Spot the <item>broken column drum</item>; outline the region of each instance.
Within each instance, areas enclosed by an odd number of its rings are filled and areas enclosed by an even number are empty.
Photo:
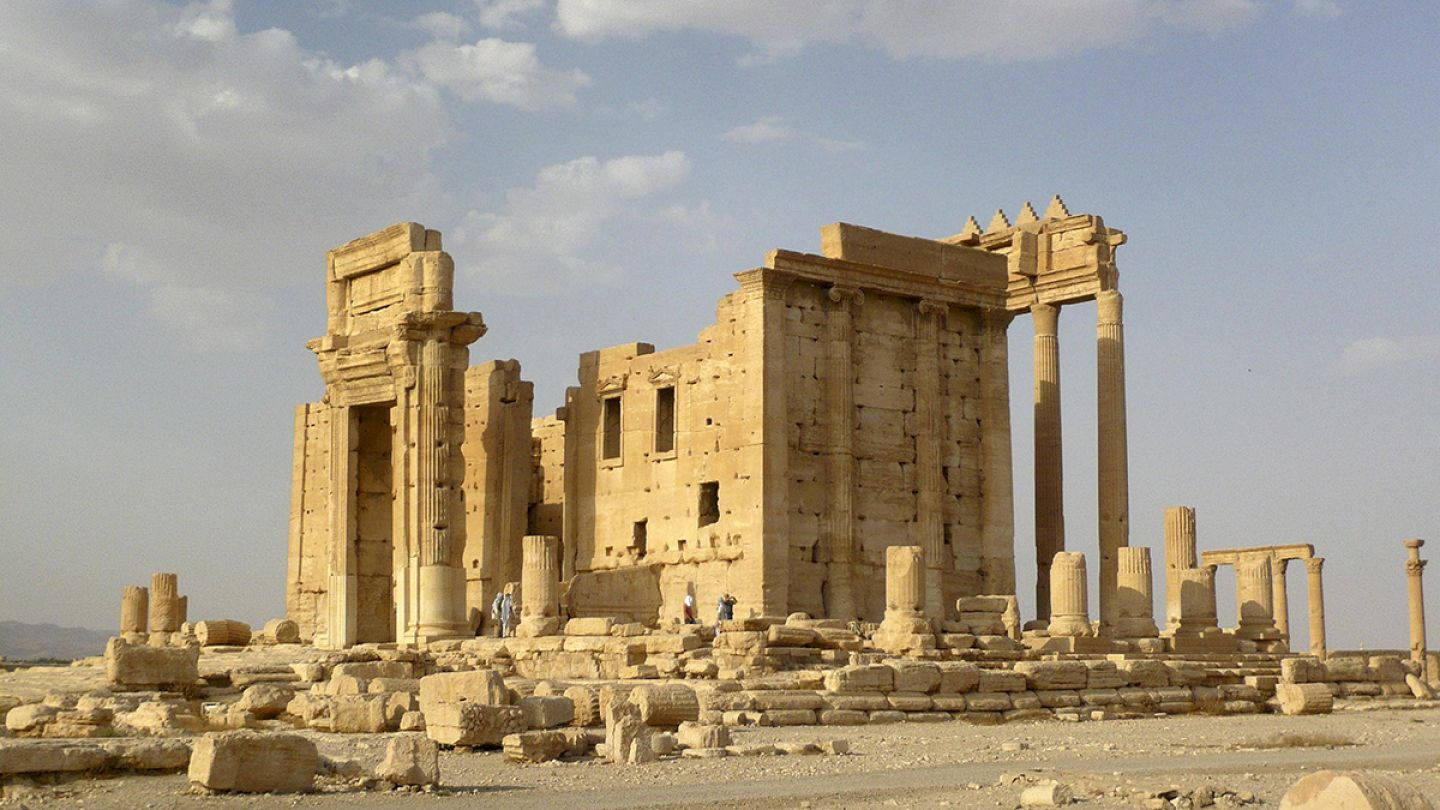
[[[924,616],[925,596],[925,564],[923,550],[917,546],[892,546],[886,549],[886,618],[920,618]]]
[[[1273,586],[1271,560],[1268,554],[1240,559],[1234,567],[1236,574],[1236,595],[1238,626],[1236,634],[1240,637],[1255,640],[1274,638],[1278,635],[1275,630],[1273,615]]]
[[[1182,569],[1175,572],[1177,588],[1179,614],[1174,633],[1178,635],[1197,635],[1209,630],[1219,629],[1215,588],[1215,566],[1206,567]]]
[[[154,573],[152,577],[150,593],[150,633],[172,633],[178,631],[181,623],[179,611],[178,578],[176,573]]]
[[[1084,554],[1079,552],[1057,552],[1053,559],[1050,572],[1051,613],[1048,632],[1052,636],[1066,636],[1070,637],[1087,636],[1091,634],[1091,626],[1089,621],[1086,564]]]
[[[124,634],[138,633],[143,634],[148,632],[148,589],[142,586],[127,586],[123,589],[121,609],[120,632]]]
[[[1127,547],[1118,548],[1118,560],[1116,606],[1116,615],[1112,630],[1114,635],[1123,638],[1144,638],[1156,636],[1158,631],[1153,616],[1153,590],[1150,551],[1148,547]]]
[[[522,539],[521,622],[534,625],[534,629],[544,634],[557,632],[560,594],[559,537],[543,535],[528,535]]]

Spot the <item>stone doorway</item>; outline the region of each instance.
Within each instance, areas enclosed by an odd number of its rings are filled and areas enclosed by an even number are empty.
[[[357,621],[355,643],[395,641],[395,608],[393,598],[393,532],[392,435],[389,403],[356,407],[356,468],[354,501],[356,513],[354,540],[357,582]]]

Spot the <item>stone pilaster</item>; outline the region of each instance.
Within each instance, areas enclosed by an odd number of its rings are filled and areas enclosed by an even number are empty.
[[[1272,640],[1278,637],[1273,618],[1273,585],[1271,559],[1269,554],[1241,556],[1234,566],[1238,625],[1236,635],[1241,638],[1256,640]]]
[[[1050,604],[1049,635],[1074,637],[1089,636],[1092,632],[1088,611],[1088,585],[1084,553],[1059,551],[1054,555],[1050,573]]]
[[[148,589],[142,586],[125,586],[122,593],[120,628],[120,634],[148,634]]]
[[[1155,637],[1158,631],[1153,617],[1153,584],[1150,551],[1148,547],[1127,547],[1118,549],[1116,616],[1112,629],[1113,635],[1124,638],[1144,638]]]
[[[150,605],[149,628],[151,633],[173,633],[179,630],[181,623],[179,613],[178,576],[174,573],[154,573],[152,577],[150,592]]]
[[[1099,589],[1099,610],[1102,629],[1116,620],[1118,549],[1128,546],[1128,463],[1122,311],[1122,295],[1116,290],[1106,290],[1097,294],[1097,376],[1099,550],[1100,554]]]
[[[1305,559],[1307,578],[1307,607],[1309,623],[1309,653],[1323,661],[1327,655],[1322,571],[1324,558]]]
[[[1420,559],[1419,550],[1425,542],[1420,539],[1408,539],[1403,542],[1408,554],[1405,566],[1407,577],[1410,637],[1410,655],[1411,661],[1418,664],[1423,672],[1426,665],[1426,634],[1423,595],[1423,570],[1427,561]]]
[[[827,340],[825,422],[828,429],[827,471],[829,483],[829,519],[830,563],[828,575],[827,617],[848,620],[857,618],[858,612],[854,592],[854,571],[855,545],[853,508],[855,465],[853,441],[854,423],[853,310],[863,303],[863,292],[853,287],[834,285],[828,292]]]
[[[980,438],[982,509],[981,548],[984,592],[990,594],[1012,594],[1016,593],[1012,452],[1009,395],[1008,328],[1012,316],[1007,312],[987,311],[982,317],[982,334],[980,346],[980,366],[983,407]]]
[[[1059,309],[1056,305],[1037,303],[1030,309],[1034,325],[1034,460],[1035,536],[1037,575],[1036,588],[1036,618],[1045,622],[1051,615],[1051,568],[1054,555],[1065,548],[1064,527],[1059,354],[1057,333]]]
[[[529,535],[522,538],[521,604],[521,619],[517,632],[520,636],[556,635],[560,629],[559,607],[560,595],[560,564],[559,557],[560,541],[557,536]]]
[[[1272,598],[1275,626],[1281,637],[1282,642],[1288,651],[1290,644],[1288,590],[1285,577],[1288,560],[1273,556],[1271,560],[1272,570]]]
[[[916,533],[930,574],[925,577],[925,612],[938,620],[945,617],[942,574],[953,566],[944,544],[942,498],[945,484],[940,451],[940,438],[943,426],[939,417],[939,330],[948,308],[942,303],[922,299],[917,306],[916,364],[915,393],[917,508]]]
[[[1182,597],[1179,576],[1179,571],[1195,568],[1197,564],[1196,519],[1194,507],[1174,506],[1165,508],[1164,517],[1165,567],[1166,577],[1166,628],[1172,632],[1180,623]]]

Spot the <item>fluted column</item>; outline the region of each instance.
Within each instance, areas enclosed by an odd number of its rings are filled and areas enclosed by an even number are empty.
[[[1290,646],[1289,613],[1287,585],[1285,577],[1288,560],[1273,556],[1271,560],[1272,570],[1272,596],[1274,623],[1287,650]]]
[[[1179,613],[1174,631],[1176,636],[1192,636],[1218,629],[1217,603],[1215,589],[1215,576],[1216,570],[1214,566],[1181,569],[1176,572],[1176,591],[1179,597]]]
[[[148,630],[148,589],[142,586],[125,586],[122,593],[120,629],[120,634],[146,634]]]
[[[1118,550],[1116,610],[1117,614],[1113,628],[1114,635],[1124,638],[1147,638],[1156,636],[1158,631],[1153,616],[1153,585],[1150,549],[1146,547],[1123,547]]]
[[[1062,461],[1059,356],[1057,329],[1059,309],[1056,305],[1037,303],[1030,308],[1034,325],[1034,460],[1035,536],[1037,575],[1036,588],[1036,616],[1042,622],[1051,616],[1051,568],[1053,555],[1065,549],[1063,507],[1063,465]]]
[[[1179,572],[1197,567],[1196,527],[1195,508],[1183,506],[1173,506],[1165,508],[1164,517],[1165,565],[1166,577],[1166,629],[1173,631],[1180,623],[1182,596]]]
[[[1307,575],[1307,607],[1309,623],[1309,649],[1311,654],[1323,661],[1327,655],[1322,572],[1324,558],[1305,559]]]
[[[560,588],[559,537],[544,535],[526,535],[522,540],[521,598],[521,619],[518,634],[522,636],[556,635],[560,628],[559,612]]]
[[[853,445],[854,417],[854,372],[852,360],[853,309],[863,302],[863,293],[855,287],[835,285],[828,291],[829,307],[827,321],[826,401],[825,406],[828,435],[829,522],[830,560],[828,575],[827,617],[848,620],[858,618],[858,613],[854,593],[854,561],[855,549],[853,504],[855,464]]]
[[[1411,661],[1418,664],[1424,673],[1426,665],[1426,634],[1423,598],[1423,569],[1427,561],[1419,559],[1419,549],[1425,542],[1420,539],[1406,539],[1403,544],[1407,550],[1406,570],[1409,602],[1410,652]]]
[[[149,626],[152,633],[172,633],[178,631],[180,626],[178,596],[178,576],[174,573],[154,573],[152,577],[150,592],[150,607]]]
[[[1050,571],[1050,606],[1049,635],[1074,637],[1091,635],[1091,626],[1089,621],[1086,565],[1084,553],[1059,551],[1054,555]]]
[[[931,569],[926,579],[925,608],[927,615],[938,620],[945,616],[942,575],[950,564],[943,540],[942,494],[945,486],[940,450],[941,425],[939,418],[939,333],[940,323],[948,308],[945,304],[922,299],[917,305],[915,402],[917,503],[917,539],[924,552],[927,567]]]
[[[455,493],[451,460],[454,438],[451,434],[450,407],[453,384],[448,343],[438,336],[422,341],[416,374],[415,431],[414,478],[416,505],[415,539],[418,549],[418,634],[424,640],[460,635],[469,632],[463,611],[465,581],[451,527],[451,501]]]
[[[1113,623],[1116,617],[1118,550],[1128,545],[1128,463],[1122,311],[1122,296],[1118,291],[1108,290],[1097,293],[1097,377],[1099,550],[1100,554],[1099,589],[1099,610],[1102,628]]]
[[[1236,635],[1242,638],[1257,640],[1275,637],[1273,613],[1273,586],[1271,560],[1267,553],[1249,556],[1242,556],[1235,565],[1237,614],[1238,624]]]

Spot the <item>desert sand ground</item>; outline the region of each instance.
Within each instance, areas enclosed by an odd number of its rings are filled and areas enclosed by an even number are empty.
[[[1075,723],[1053,721],[984,727],[958,722],[837,728],[799,727],[736,730],[737,744],[848,738],[851,755],[735,757],[711,760],[669,759],[647,765],[621,766],[593,760],[526,765],[507,762],[499,752],[443,753],[441,790],[430,793],[372,791],[337,779],[323,780],[323,792],[305,796],[207,796],[190,793],[185,775],[125,776],[36,785],[21,782],[6,789],[6,803],[35,807],[415,807],[466,808],[771,807],[915,807],[1014,808],[1028,780],[1055,779],[1072,786],[1080,807],[1100,808],[1188,806],[1158,803],[1155,798],[1210,788],[1218,806],[1276,807],[1286,788],[1305,773],[1324,768],[1380,771],[1440,797],[1440,708],[1351,710],[1318,716],[1171,717]],[[384,751],[384,736],[306,733],[314,737],[327,757],[376,764]]]

